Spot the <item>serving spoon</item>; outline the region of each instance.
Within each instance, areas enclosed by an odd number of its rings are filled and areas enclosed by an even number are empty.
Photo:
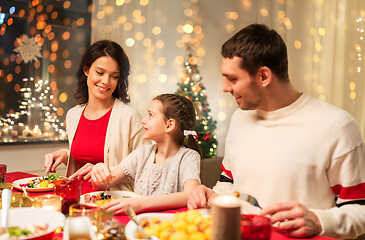
[[[7,189],[4,189],[2,192],[2,222],[1,226],[2,228],[6,228],[8,225],[8,217],[10,206],[12,193],[11,190]]]
[[[136,225],[138,230],[141,234],[143,238],[143,239],[152,240],[158,240],[160,239],[155,236],[147,237],[146,233],[144,231],[142,226],[137,222],[136,218],[136,214],[132,207],[130,207],[129,204],[126,208],[126,213],[129,217]]]

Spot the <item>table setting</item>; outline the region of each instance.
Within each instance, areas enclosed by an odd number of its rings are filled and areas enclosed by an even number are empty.
[[[12,192],[12,200],[9,212],[13,214],[28,214],[30,221],[36,221],[38,225],[46,222],[39,222],[40,218],[47,222],[46,212],[52,215],[52,219],[57,219],[57,221],[51,221],[53,225],[48,227],[48,231],[35,238],[23,238],[27,239],[50,240],[71,239],[143,239],[143,232],[147,234],[148,239],[188,239],[183,236],[189,236],[189,239],[222,239],[221,235],[229,232],[234,232],[233,239],[256,239],[263,240],[267,239],[278,240],[292,239],[277,231],[275,227],[271,226],[269,218],[261,217],[257,215],[245,215],[240,213],[237,202],[227,204],[224,199],[217,205],[213,204],[210,209],[189,210],[185,208],[173,209],[140,213],[133,216],[130,210],[121,215],[115,215],[99,208],[110,200],[101,199],[104,192],[100,191],[94,191],[90,182],[81,180],[58,179],[53,182],[54,186],[50,189],[32,190],[18,186],[39,176],[23,172],[8,172],[6,176],[6,185],[0,185],[5,190],[11,186]],[[125,191],[112,191],[107,193],[111,199],[122,198],[141,197],[137,193]],[[329,240],[334,238],[316,236],[309,239],[320,240]],[[86,234],[90,238],[80,238]],[[141,224],[140,228],[134,221]],[[235,202],[236,197],[231,196]],[[228,232],[222,230],[228,228]]]

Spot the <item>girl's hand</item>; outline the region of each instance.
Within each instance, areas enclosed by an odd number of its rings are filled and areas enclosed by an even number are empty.
[[[110,182],[114,177],[112,173],[113,172],[110,172],[108,167],[103,163],[99,163],[95,165],[94,165],[91,171],[91,178],[93,183],[99,185],[104,185]]]
[[[66,159],[68,154],[67,150],[61,149],[48,154],[45,154],[44,157],[44,164],[45,172],[46,174],[50,172],[55,172],[56,167],[62,163],[62,162],[66,162]]]
[[[72,179],[78,177],[80,178],[83,177],[83,180],[87,180],[90,181],[91,179],[91,171],[94,166],[93,164],[89,163],[87,163],[68,178]]]
[[[203,185],[200,185],[190,192],[190,195],[187,204],[188,209],[194,209],[207,207],[208,205],[217,195],[213,190]]]
[[[105,209],[109,212],[114,212],[114,214],[118,215],[124,213],[126,210],[127,205],[131,206],[136,213],[140,212],[144,209],[141,208],[142,205],[141,204],[143,201],[143,197],[139,198],[121,198],[113,201],[107,204],[102,208]]]

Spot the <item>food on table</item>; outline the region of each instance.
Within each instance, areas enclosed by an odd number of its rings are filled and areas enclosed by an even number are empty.
[[[31,188],[49,188],[54,187],[54,181],[60,179],[59,174],[49,174],[51,175],[43,176],[44,177],[35,178],[31,180],[27,183],[21,184],[19,184],[20,187]]]
[[[211,217],[203,217],[199,211],[195,210],[187,210],[189,211],[175,213],[172,220],[163,221],[158,218],[152,218],[151,221],[147,220],[141,221],[141,224],[147,236],[155,236],[162,240],[188,239],[199,240],[206,240],[211,238]],[[143,238],[139,231],[136,231],[136,238],[143,239]]]
[[[106,221],[103,217],[103,223],[101,228],[99,231],[99,233],[103,235],[105,240],[126,240],[125,233],[124,235],[125,225],[121,225],[117,220],[111,217],[109,220],[107,216],[106,219]]]
[[[14,227],[0,228],[0,240],[16,240],[27,239],[31,237],[35,237],[43,234],[47,231],[48,227],[48,223],[43,226],[35,225],[30,225],[30,226],[26,228]]]
[[[95,194],[85,194],[84,198],[84,202],[87,203],[91,203],[95,204],[99,206],[103,206],[112,201],[118,199],[116,198],[112,198],[111,195],[105,195],[105,193],[103,192]]]

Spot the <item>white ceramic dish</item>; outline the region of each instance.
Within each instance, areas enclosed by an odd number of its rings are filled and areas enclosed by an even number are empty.
[[[140,197],[142,196],[134,192],[127,191],[123,191],[111,190],[113,191],[108,191],[108,195],[111,195],[111,198],[129,198]],[[95,191],[97,192],[92,192],[85,194],[81,195],[80,198],[80,203],[87,204],[89,205],[96,206],[95,204],[91,203],[85,203],[85,195],[89,194],[90,196],[94,196],[104,192],[105,191]]]
[[[14,181],[13,184],[14,188],[18,190],[23,191],[22,187],[19,185],[23,184],[27,184],[32,180],[41,178],[43,177],[28,177],[30,178],[25,178]],[[46,192],[53,191],[53,187],[41,188],[32,188],[24,187],[27,192]]]
[[[28,240],[50,240],[53,238],[55,230],[64,224],[65,217],[63,214],[57,211],[51,210],[47,210],[39,208],[13,208],[9,210],[8,226],[17,226],[21,228],[25,228],[33,224],[41,226],[48,224],[48,229],[44,234],[29,238],[25,238]],[[3,213],[0,209],[0,215]],[[0,221],[1,224],[1,218]]]
[[[153,217],[154,218],[158,218],[163,221],[169,220],[173,220],[174,213],[141,213],[143,214],[138,214],[136,217],[136,221],[140,223],[140,222],[144,220],[148,220],[151,221]],[[135,237],[136,232],[137,228],[136,224],[132,221],[129,221],[126,226],[125,229],[125,235],[128,240],[141,240]],[[210,216],[210,212],[209,209],[202,209],[198,211],[202,214],[203,218],[204,217]]]

